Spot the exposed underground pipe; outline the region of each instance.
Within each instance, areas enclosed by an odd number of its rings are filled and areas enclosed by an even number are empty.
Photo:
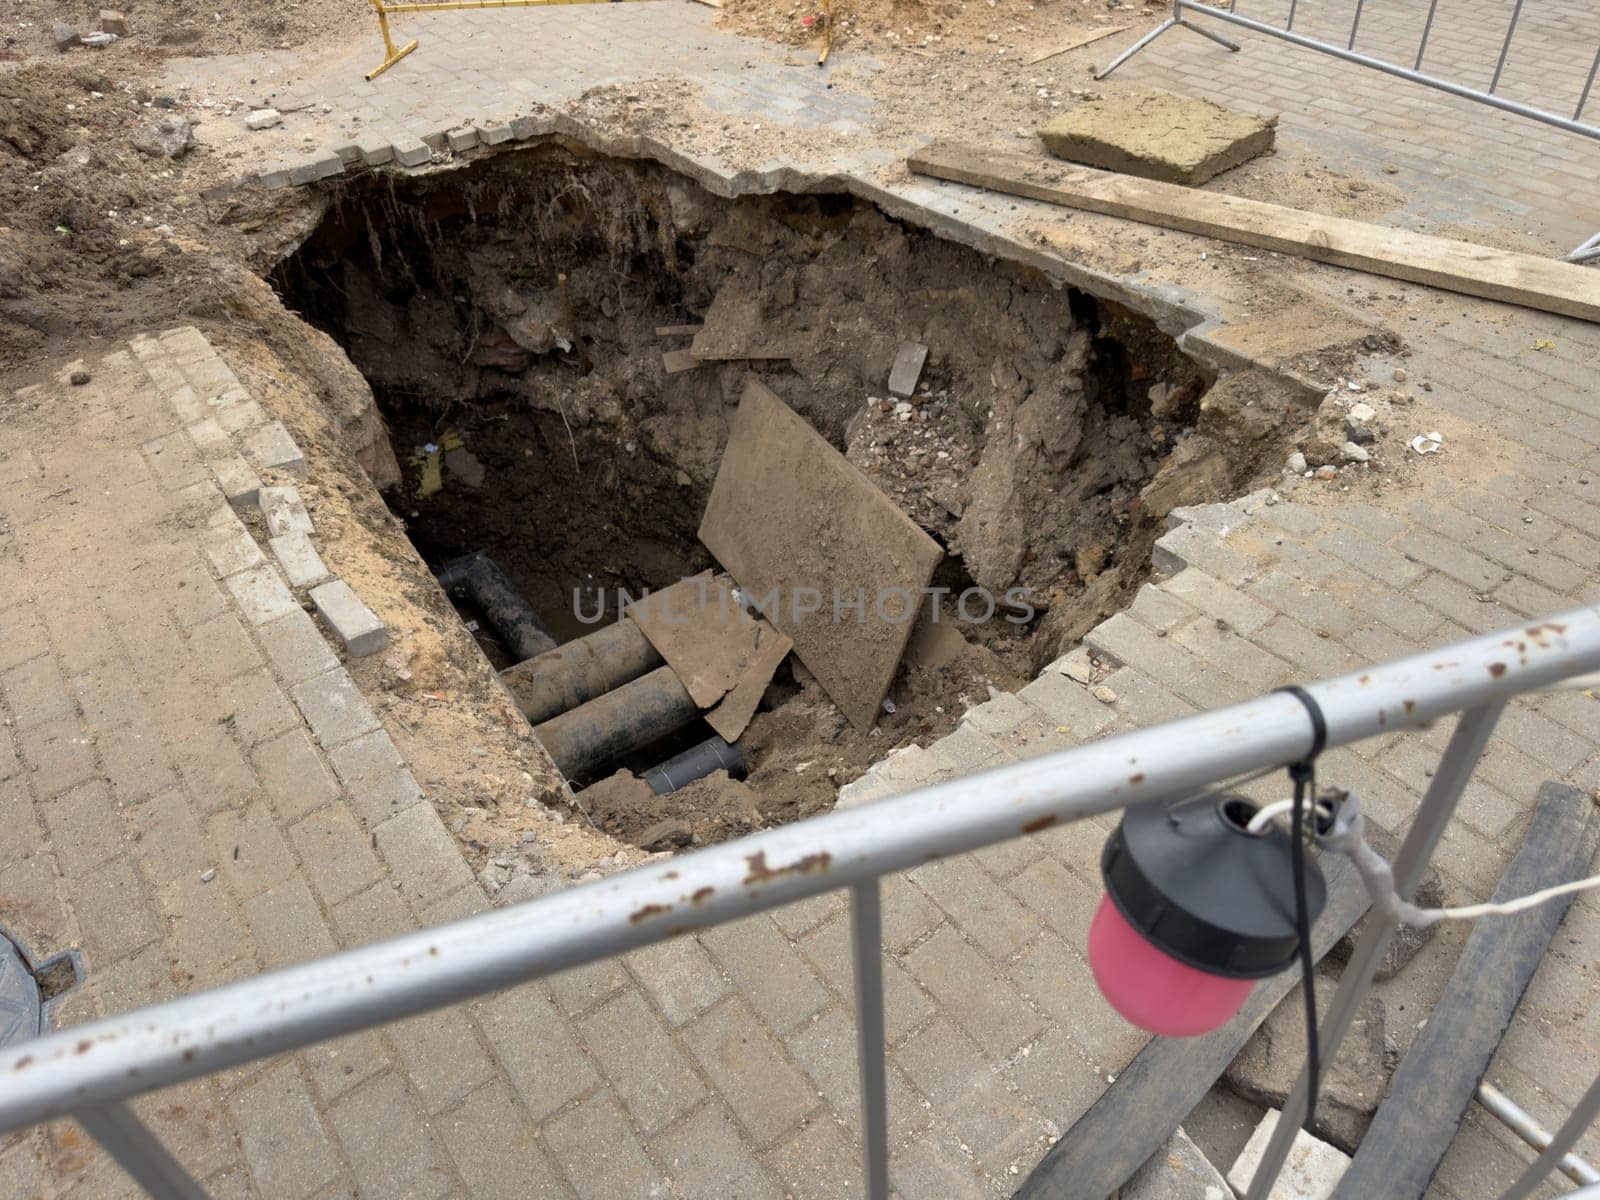
[[[497,563],[481,550],[451,561],[436,573],[440,586],[447,591],[463,589],[479,609],[498,638],[519,661],[531,659],[556,647],[556,643],[526,601],[511,583]]]
[[[502,670],[501,678],[527,720],[535,725],[568,711],[629,682],[662,665],[661,657],[633,620],[625,619],[606,625],[592,633]]]
[[[671,667],[665,666],[535,726],[533,732],[567,778],[586,776],[601,766],[667,736],[696,718],[700,710]]]
[[[736,743],[730,744],[718,734],[669,759],[644,773],[642,777],[657,795],[666,795],[679,789],[718,770],[725,770],[730,776],[741,777],[745,774],[745,761],[742,747]]]

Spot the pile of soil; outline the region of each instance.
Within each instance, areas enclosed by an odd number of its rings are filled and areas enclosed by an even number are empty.
[[[1135,3],[1128,0],[863,0],[831,0],[835,46],[913,49],[928,53],[944,49],[993,44],[1017,38],[1061,42],[1077,27],[1113,26],[1140,19],[1157,8],[1156,0]],[[722,21],[737,31],[787,44],[819,43],[827,10],[824,0],[723,0]]]
[[[146,5],[117,4],[127,18],[128,32],[124,44],[165,56],[218,54],[291,47],[377,25],[366,0],[246,0],[225,4],[207,0],[164,0]],[[95,0],[12,0],[0,25],[0,62],[20,62],[35,57],[59,54],[51,33],[56,24],[70,25],[81,34],[98,30],[98,12],[111,5]]]

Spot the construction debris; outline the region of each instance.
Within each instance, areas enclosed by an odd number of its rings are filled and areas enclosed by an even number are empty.
[[[705,572],[629,604],[625,612],[674,672],[700,708],[709,710],[706,720],[730,743],[741,735],[774,672],[792,647],[788,638],[763,621],[751,617],[733,594],[732,580]],[[725,698],[734,701],[728,712],[721,711]]]
[[[1184,1130],[1181,1126],[1172,1136],[1120,1189],[1118,1200],[1234,1200],[1235,1194],[1221,1174]]]
[[[700,539],[759,604],[770,621],[793,639],[795,652],[857,729],[873,725],[921,607],[920,599],[944,553],[935,542],[787,405],[753,378],[747,382],[699,532]]]
[[[887,389],[893,395],[908,399],[914,395],[929,349],[920,343],[905,342],[899,346],[887,382]]]
[[[1345,1153],[1303,1131],[1298,1129],[1282,1171],[1268,1196],[1268,1200],[1330,1200],[1351,1161]],[[1275,1128],[1280,1112],[1269,1109],[1227,1175],[1227,1181],[1237,1193],[1245,1194]]]
[[[1196,185],[1273,149],[1277,117],[1256,117],[1226,109],[1210,101],[1152,91],[1140,93],[1122,93],[1080,103],[1040,127],[1039,136],[1053,155],[1098,168],[1171,183]]]

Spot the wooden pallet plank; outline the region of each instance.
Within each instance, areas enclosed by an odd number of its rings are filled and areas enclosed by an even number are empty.
[[[915,173],[1060,205],[1138,221],[1567,316],[1600,322],[1600,272],[1573,264],[1248,199],[1076,166],[1044,158],[938,141],[908,158],[908,167]]]
[[[1054,48],[1027,59],[1025,65],[1032,66],[1112,35],[1126,31],[1131,27],[1126,24],[1094,31],[1075,37]]]

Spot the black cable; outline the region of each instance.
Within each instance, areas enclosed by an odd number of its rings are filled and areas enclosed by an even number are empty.
[[[1295,907],[1295,923],[1301,969],[1307,1036],[1308,1092],[1303,1128],[1311,1133],[1321,1081],[1320,1046],[1313,957],[1305,865],[1304,811],[1307,795],[1315,802],[1315,760],[1326,744],[1326,722],[1320,708],[1309,694],[1296,686],[1280,689],[1296,697],[1306,709],[1313,727],[1312,745],[1303,759],[1290,765],[1289,773],[1294,785],[1294,802],[1291,812],[1291,862]]]

